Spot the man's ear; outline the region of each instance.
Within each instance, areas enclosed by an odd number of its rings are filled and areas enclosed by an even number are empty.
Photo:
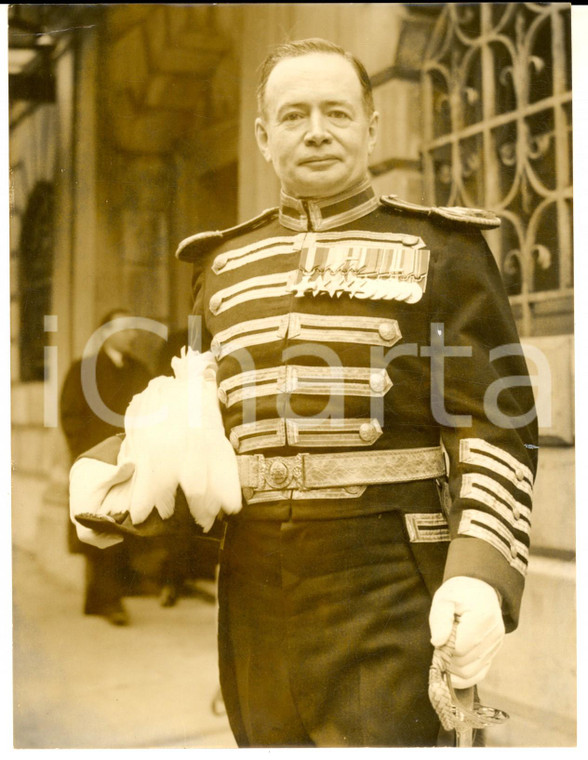
[[[272,161],[269,145],[269,136],[262,118],[258,117],[255,122],[255,134],[257,143],[260,151],[265,159],[268,163]]]
[[[375,147],[378,138],[379,130],[380,116],[379,112],[375,111],[371,114],[368,132],[368,156],[372,153]]]

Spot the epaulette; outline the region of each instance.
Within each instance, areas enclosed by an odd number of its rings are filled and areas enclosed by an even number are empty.
[[[482,209],[463,207],[429,207],[411,203],[400,199],[396,196],[392,195],[386,195],[379,198],[384,205],[398,210],[412,212],[423,215],[440,217],[447,220],[484,229],[492,229],[500,226],[501,222],[500,218],[490,211]]]
[[[279,207],[271,208],[265,210],[255,217],[247,221],[230,228],[224,230],[208,231],[195,234],[185,239],[179,244],[175,255],[177,259],[181,261],[194,262],[199,255],[209,250],[223,241],[240,234],[246,232],[253,230],[261,226],[277,216],[279,212]]]

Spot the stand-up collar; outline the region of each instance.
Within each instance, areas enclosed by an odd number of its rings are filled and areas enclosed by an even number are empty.
[[[372,187],[368,177],[359,184],[338,195],[321,200],[302,200],[289,196],[281,191],[279,219],[282,225],[296,231],[316,231],[332,229],[351,222],[369,213],[379,205],[379,200]]]

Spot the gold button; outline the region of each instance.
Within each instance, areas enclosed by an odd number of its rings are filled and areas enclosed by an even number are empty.
[[[227,254],[219,254],[216,258],[213,264],[213,271],[217,272],[221,270],[226,266],[228,259]]]
[[[515,471],[515,476],[518,481],[522,481],[523,480],[525,476],[524,472],[521,468],[517,468]]]
[[[238,451],[239,447],[239,438],[238,434],[234,431],[231,431],[230,435],[229,436],[229,440],[231,444],[236,451]]]
[[[390,322],[382,322],[378,328],[378,332],[381,338],[385,341],[390,341],[394,339],[397,335],[397,330],[395,324]]]
[[[361,495],[365,487],[361,485],[357,485],[353,486],[349,486],[345,487],[345,491],[351,495],[355,496],[357,495]]]
[[[219,340],[217,338],[213,338],[210,346],[212,354],[216,357],[217,359],[220,355],[221,348]]]
[[[511,544],[510,549],[511,558],[516,559],[518,555],[518,551],[515,545],[513,544]]]
[[[222,303],[222,297],[219,293],[215,293],[211,298],[209,302],[209,308],[212,313],[215,314],[218,312]]]
[[[386,383],[386,379],[384,373],[373,373],[370,377],[369,385],[371,390],[376,393],[381,393],[385,389]]]
[[[369,443],[373,442],[377,437],[377,432],[374,425],[371,423],[363,423],[359,429],[359,436],[362,441]]]
[[[227,395],[225,390],[219,387],[218,392],[218,398],[220,402],[224,405],[226,405],[227,401]]]
[[[216,380],[216,372],[214,368],[212,367],[208,367],[204,370],[203,375],[203,379],[209,381]]]
[[[514,507],[513,510],[513,516],[516,521],[517,521],[520,519],[521,515],[520,510],[516,507]]]

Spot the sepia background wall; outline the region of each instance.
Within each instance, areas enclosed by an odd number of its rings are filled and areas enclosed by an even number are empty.
[[[552,380],[540,405],[541,446],[528,581],[519,630],[508,638],[482,691],[485,702],[502,706],[512,718],[488,737],[495,746],[574,746],[576,706],[572,188],[572,107],[570,5],[562,3],[443,4],[357,3],[345,4],[141,5],[16,5],[9,8],[10,276],[12,429],[12,519],[14,544],[36,554],[48,571],[81,586],[81,557],[67,554],[64,524],[67,507],[67,457],[55,415],[57,394],[71,360],[80,356],[99,319],[110,308],[123,305],[174,330],[186,328],[190,304],[190,267],[173,260],[178,241],[198,231],[230,226],[276,204],[278,184],[255,146],[254,131],[256,70],[274,42],[322,35],[350,49],[363,60],[372,79],[384,129],[370,168],[376,190],[416,203],[490,207],[502,217],[501,230],[486,233],[505,280],[533,375],[540,371]],[[142,357],[153,365],[159,339],[146,333],[141,344]],[[547,366],[537,365],[535,347],[547,358]]]

